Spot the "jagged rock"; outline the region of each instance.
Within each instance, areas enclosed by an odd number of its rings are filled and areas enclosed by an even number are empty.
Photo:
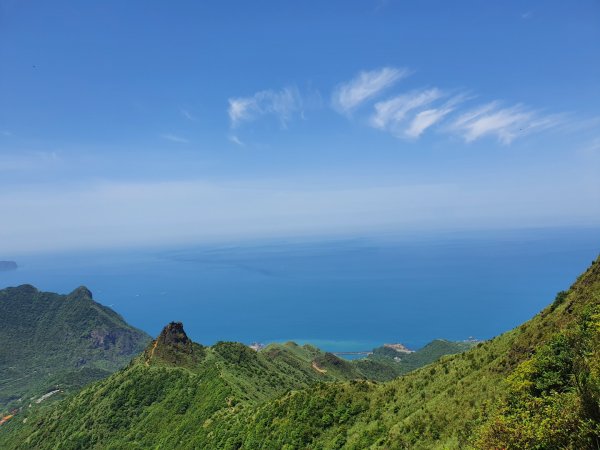
[[[191,342],[184,330],[182,322],[172,322],[163,328],[163,329],[157,339],[159,345],[185,345]]]
[[[148,347],[144,353],[144,357],[147,365],[154,363],[163,363],[186,366],[187,365],[194,365],[203,356],[204,352],[202,346],[191,341],[185,333],[182,322],[172,322],[165,326],[159,335]]]

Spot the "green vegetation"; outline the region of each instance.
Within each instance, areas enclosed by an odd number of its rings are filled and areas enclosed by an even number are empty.
[[[86,288],[80,287],[68,295],[41,292],[29,284],[17,287],[0,290],[0,404],[0,412],[26,406],[47,392],[61,390],[53,399],[107,376],[126,365],[134,355],[139,354],[150,339],[145,333],[130,326],[114,311],[93,301],[91,294]]]
[[[202,448],[209,444],[211,428],[221,426],[220,418],[280,396],[292,389],[301,389],[325,380],[347,380],[344,370],[337,367],[340,363],[345,368],[349,363],[310,346],[299,346],[293,343],[271,345],[259,353],[242,344],[231,342],[220,342],[211,347],[204,347],[188,339],[180,323],[170,323],[161,333],[127,368],[85,389],[80,393],[60,403],[58,407],[31,412],[25,411],[3,426],[0,435],[0,448],[107,448],[151,448],[158,444],[165,448],[183,447]],[[324,356],[324,369],[317,370],[312,365],[312,360]],[[349,377],[356,373],[350,369]]]
[[[469,341],[463,342],[458,342],[436,339],[417,351],[410,353],[402,353],[397,351],[392,348],[383,346],[374,349],[373,354],[364,359],[357,360],[353,361],[360,372],[364,374],[366,378],[378,381],[388,381],[436,361],[444,356],[463,352],[473,347],[477,343]]]
[[[459,354],[443,356],[436,362],[384,383],[355,378],[359,367],[346,361],[340,362],[314,348],[290,343],[270,346],[257,353],[238,343],[219,343],[210,348],[192,344],[174,323],[138,358],[125,369],[67,399],[42,410],[26,412],[0,428],[0,448],[77,449],[213,448],[218,449],[492,449],[588,449],[598,448],[600,429],[600,264],[597,260],[556,303],[550,306],[522,326]],[[168,336],[172,332],[180,337],[174,340]]]
[[[600,306],[590,305],[574,327],[560,332],[538,350],[532,358],[520,364],[508,380],[508,394],[495,413],[490,416],[478,430],[476,441],[478,446],[484,448],[571,448],[575,449],[600,448]]]

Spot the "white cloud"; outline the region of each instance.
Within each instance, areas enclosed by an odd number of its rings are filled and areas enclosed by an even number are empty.
[[[478,139],[488,136],[496,137],[502,144],[509,144],[519,136],[546,129],[555,125],[559,122],[558,116],[543,116],[532,110],[520,105],[516,105],[511,107],[501,108],[497,102],[491,102],[461,115],[449,126],[448,130],[460,134],[466,142],[472,142]]]
[[[172,142],[179,143],[189,143],[189,140],[185,138],[176,135],[170,134],[166,133],[168,134],[161,134],[160,136],[161,138]]]
[[[465,102],[471,98],[464,93],[451,97],[441,104],[443,97],[449,98],[448,92],[435,87],[419,89],[390,97],[376,102],[368,120],[369,126],[392,134],[397,137],[415,140],[436,124],[439,131],[462,136],[467,143],[486,137],[494,137],[501,143],[507,145],[519,137],[552,128],[556,131],[574,132],[575,128],[587,129],[596,126],[597,120],[576,120],[565,114],[544,114],[530,107],[518,104],[511,107],[503,107],[496,101],[470,110],[460,109],[458,105]],[[354,79],[338,86],[332,94],[332,105],[338,112],[349,116],[357,108],[392,86],[398,81],[409,74],[409,70],[385,67],[377,70],[360,72]],[[530,17],[531,13],[526,13],[524,18]],[[442,122],[446,122],[445,126],[438,126]]]
[[[417,109],[425,107],[444,95],[438,88],[432,88],[399,95],[388,100],[379,102],[374,105],[375,112],[370,119],[371,126],[378,129],[389,131],[395,134],[402,134],[402,125],[407,118],[408,114]],[[415,125],[415,133],[419,127],[424,127],[423,123]]]
[[[379,12],[384,9],[389,5],[389,0],[377,0],[376,3],[375,10],[373,11],[378,12]]]
[[[243,147],[244,146],[245,146],[244,142],[243,142],[235,135],[231,135],[227,137],[229,141]]]
[[[463,95],[459,95],[454,97],[440,107],[436,108],[432,108],[418,112],[413,118],[409,126],[405,129],[404,134],[406,137],[414,139],[420,137],[426,130],[440,121],[446,116],[455,110],[456,105],[462,102],[467,98]]]
[[[278,91],[272,90],[259,91],[250,97],[244,97],[230,98],[228,112],[232,127],[236,127],[242,123],[252,121],[264,115],[273,115],[277,117],[283,127],[285,127],[293,114],[302,109],[302,99],[300,94],[296,88],[288,87]]]
[[[27,151],[23,152],[6,154],[0,154],[0,172],[11,172],[35,170],[48,170],[51,165],[55,165],[60,162],[60,158],[58,152],[54,151]]]
[[[339,112],[343,114],[349,113],[368,100],[374,97],[397,82],[401,79],[409,75],[409,71],[404,69],[385,67],[380,69],[369,71],[362,71],[356,77],[350,81],[339,85],[334,91],[332,98],[332,106]]]
[[[441,120],[445,116],[451,112],[452,108],[439,108],[437,109],[429,109],[417,113],[404,133],[408,138],[418,138],[425,130]]]
[[[594,138],[585,145],[583,147],[580,151],[580,153],[589,157],[600,157],[600,137],[595,137],[597,138]]]
[[[197,122],[199,120],[187,110],[185,109],[181,109],[180,111],[183,117],[184,117],[188,120],[193,122]]]
[[[558,131],[575,134],[586,133],[591,131],[596,132],[600,127],[600,116],[596,116],[587,118],[578,117],[571,113],[562,113],[550,116],[550,119],[553,120],[553,127]]]

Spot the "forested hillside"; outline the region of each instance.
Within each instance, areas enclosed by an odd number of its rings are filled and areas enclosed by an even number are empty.
[[[91,382],[105,377],[126,365],[134,355],[139,354],[151,339],[147,334],[130,326],[114,311],[94,301],[88,288],[81,287],[66,295],[38,291],[35,287],[27,285],[0,290],[0,400],[0,411],[23,407],[51,392],[58,394],[75,390]]]
[[[85,389],[81,393],[53,408],[28,415],[26,411],[0,429],[0,448],[51,448],[59,443],[62,448],[148,448],[160,443],[165,448],[192,445],[184,442],[203,442],[208,436],[209,425],[224,415],[279,397],[291,389],[298,390],[323,381],[347,380],[362,376],[350,363],[310,346],[299,346],[293,343],[271,345],[259,353],[242,344],[231,342],[220,342],[208,348],[189,340],[180,323],[170,323],[139,357],[134,359],[127,368]]]
[[[446,355],[461,353],[473,347],[477,343],[473,341],[456,342],[440,339],[436,339],[417,351],[411,352],[399,352],[388,346],[382,346],[374,349],[373,353],[366,358],[352,361],[362,373],[369,379],[379,381],[388,381],[431,363]]]

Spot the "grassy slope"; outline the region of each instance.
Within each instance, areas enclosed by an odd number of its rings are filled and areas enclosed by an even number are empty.
[[[310,373],[310,378],[316,381],[327,381],[344,380],[360,378],[364,378],[364,375],[353,367],[350,363],[329,353],[326,353],[315,347],[310,345],[299,345],[293,342],[288,342],[284,344],[271,344],[259,352],[261,356],[263,356],[279,364],[284,363],[299,368],[301,371]]]
[[[74,389],[95,380],[102,378],[124,366],[145,347],[150,338],[145,333],[130,326],[114,311],[93,301],[88,290],[82,287],[65,296],[46,292],[41,292],[28,284],[19,287],[0,290],[0,399],[0,410],[19,406],[29,401],[30,396],[38,396],[57,387],[64,390]],[[24,402],[18,401],[23,396]]]

